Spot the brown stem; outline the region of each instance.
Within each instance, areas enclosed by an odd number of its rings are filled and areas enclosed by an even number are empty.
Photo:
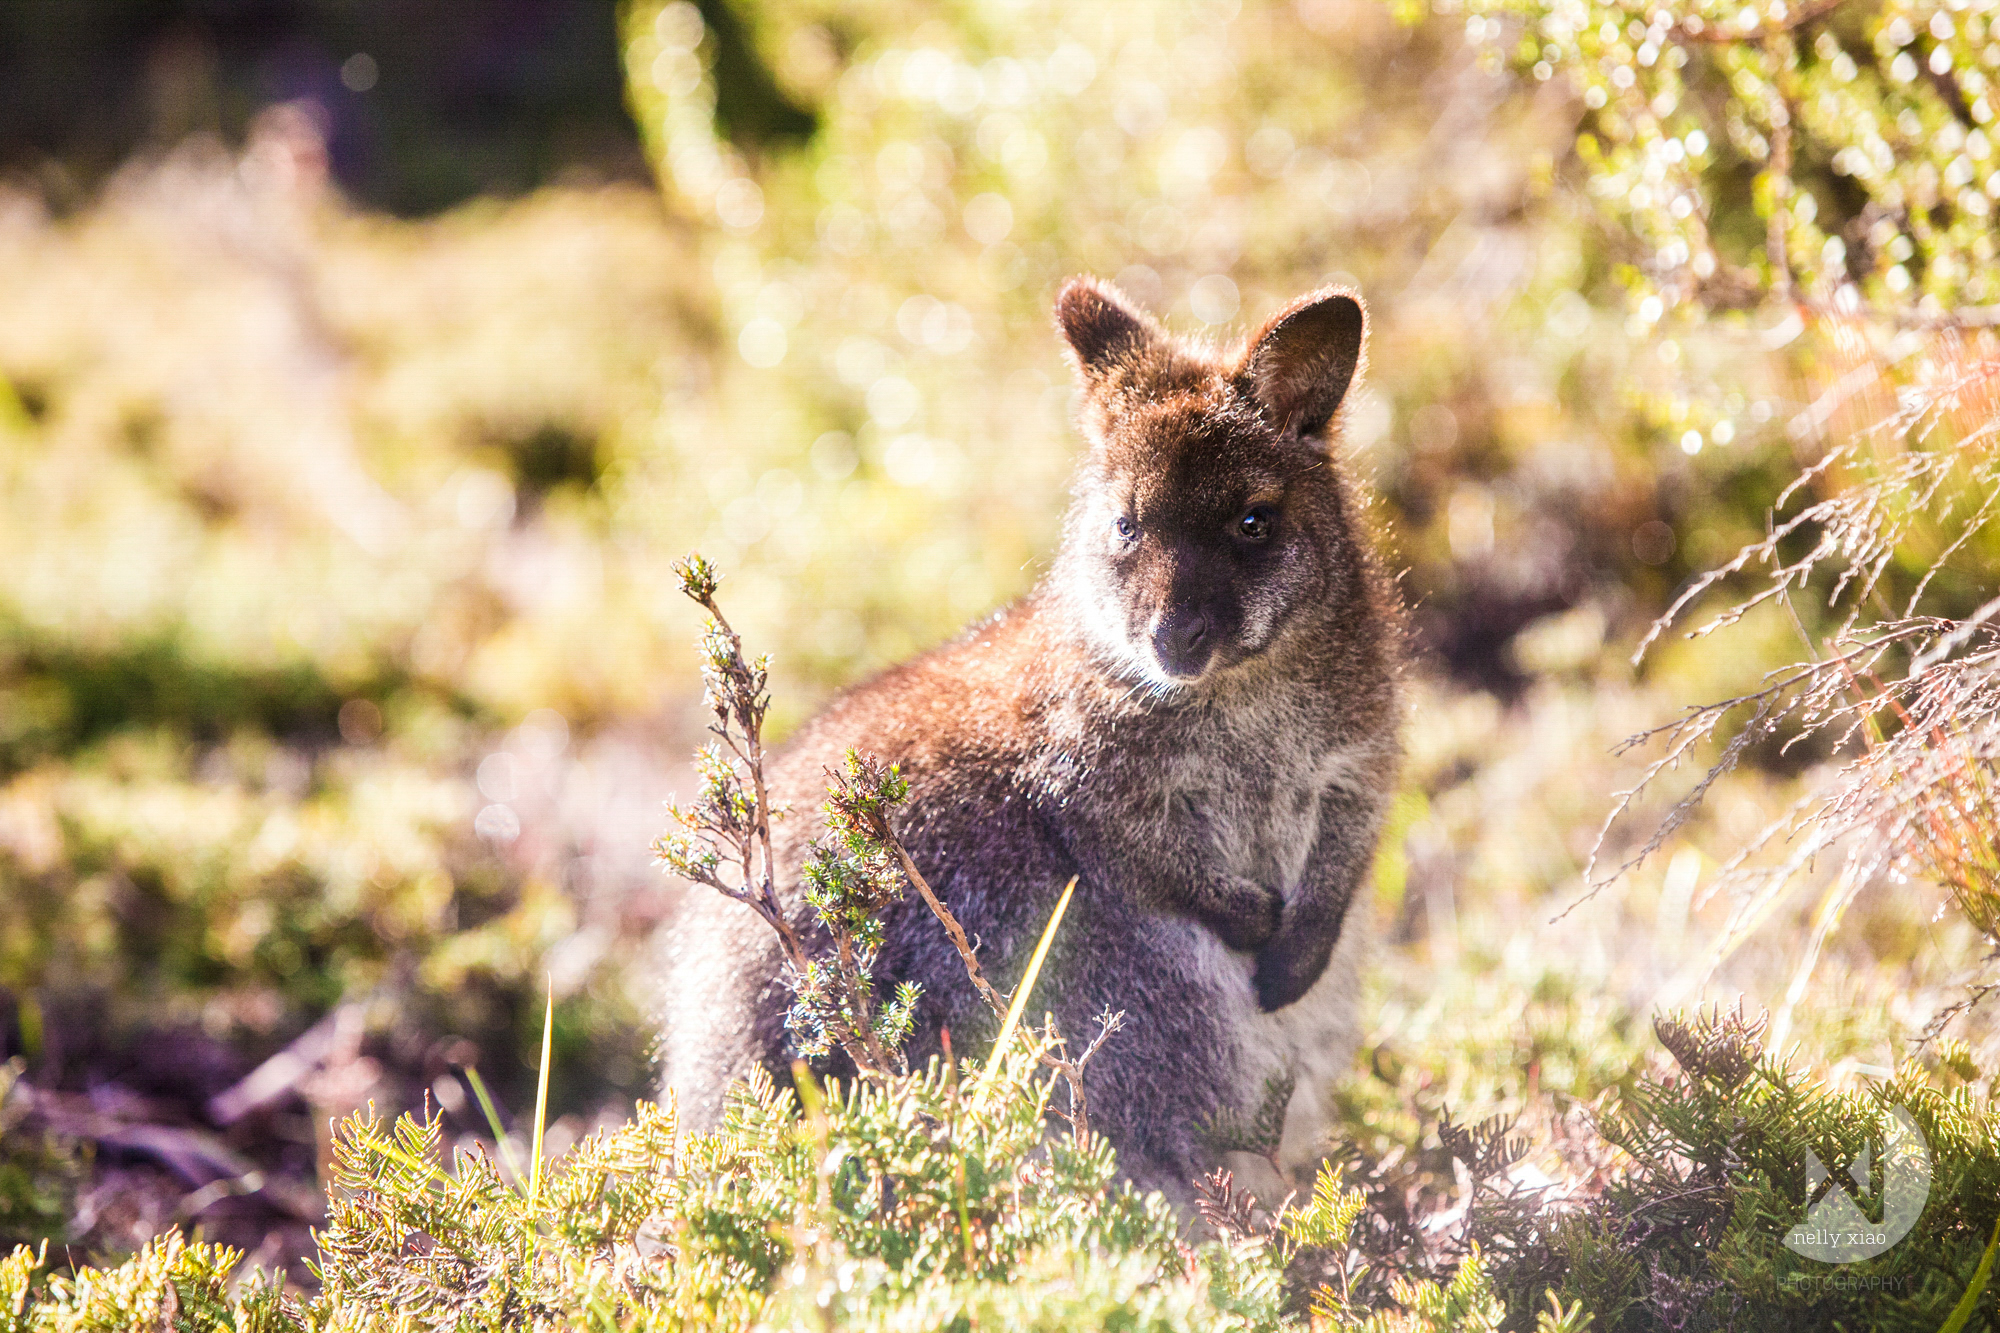
[[[771,881],[768,854],[761,884],[753,888],[756,879],[752,869],[752,833],[739,846],[740,862],[744,876],[744,888],[730,895],[739,898],[760,915],[779,935],[782,947],[793,966],[802,971],[807,961],[803,945],[779,906]]]
[[[899,840],[891,833],[884,840],[896,858],[902,871],[943,926],[960,956],[970,979],[996,1018],[1004,1018],[1009,1004],[1009,997],[1001,995],[985,978],[972,945],[956,918],[933,891]]]
[[[891,1067],[891,1061],[873,1031],[869,1005],[870,995],[869,987],[862,982],[854,956],[852,936],[843,928],[835,932],[839,958],[840,980],[851,1010],[859,1015],[860,1023],[858,1029],[851,1023],[845,1023],[854,1039],[860,1044],[878,1070],[886,1072]]]
[[[903,872],[946,931],[959,954],[970,979],[996,1018],[1004,1020],[1010,1001],[987,981],[968,937],[954,915],[931,888],[901,842],[882,819],[874,831],[893,854]],[[1082,1067],[1119,1023],[1111,1018],[1081,1059],[1073,1062],[1045,1049],[1038,1058],[1040,1063],[1062,1075],[1070,1090],[1070,1109],[1061,1113],[1070,1123],[1074,1139],[1081,1145],[1089,1142],[1091,1134]],[[1047,1032],[1051,1045],[1067,1049],[1067,1042],[1051,1016]]]
[[[1073,1137],[1080,1146],[1087,1146],[1091,1138],[1086,1096],[1083,1087],[1082,1070],[1066,1061],[1052,1062],[1068,1083],[1071,1095],[1071,1106],[1068,1117],[1072,1128]]]

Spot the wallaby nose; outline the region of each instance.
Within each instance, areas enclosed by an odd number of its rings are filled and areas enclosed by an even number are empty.
[[[1156,658],[1166,673],[1177,678],[1191,679],[1200,676],[1211,655],[1213,638],[1207,616],[1200,611],[1179,614],[1169,613],[1162,616],[1153,633],[1153,647]]]

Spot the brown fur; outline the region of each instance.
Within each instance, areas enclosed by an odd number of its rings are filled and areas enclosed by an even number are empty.
[[[857,686],[801,729],[772,764],[773,795],[799,812],[777,827],[786,901],[806,921],[795,878],[830,769],[851,746],[901,765],[913,791],[897,825],[918,864],[978,943],[986,969],[1003,986],[1016,980],[1064,882],[1079,884],[1030,1010],[1053,1009],[1071,1036],[1087,1036],[1103,1007],[1126,1010],[1134,1024],[1108,1042],[1087,1073],[1093,1113],[1134,1179],[1180,1198],[1208,1160],[1197,1126],[1220,1110],[1255,1108],[1267,1074],[1327,1077],[1351,1051],[1360,930],[1350,928],[1397,768],[1399,610],[1372,556],[1329,434],[1362,359],[1363,309],[1347,292],[1304,296],[1227,355],[1170,338],[1107,287],[1082,279],[1063,290],[1057,317],[1085,390],[1081,425],[1089,442],[1052,573],[1034,592],[955,641]],[[782,1021],[789,1000],[768,927],[718,894],[695,892],[671,941],[664,1079],[695,1123],[716,1115],[726,1083],[759,1063],[782,1075],[790,1060]],[[942,931],[914,896],[892,910],[877,977],[925,987],[913,1056],[935,1051],[944,1026],[966,1052],[992,1029]]]

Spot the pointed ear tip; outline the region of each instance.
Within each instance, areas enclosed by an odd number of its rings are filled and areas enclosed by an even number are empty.
[[[1367,316],[1367,302],[1359,290],[1346,284],[1330,284],[1315,291],[1300,299],[1295,305],[1295,309],[1300,310],[1316,307],[1325,307],[1332,315],[1345,316],[1351,309],[1353,317],[1365,323]]]
[[[1069,277],[1060,289],[1055,302],[1057,312],[1067,312],[1091,307],[1108,305],[1129,310],[1129,304],[1115,286],[1104,280],[1088,274],[1080,274]]]

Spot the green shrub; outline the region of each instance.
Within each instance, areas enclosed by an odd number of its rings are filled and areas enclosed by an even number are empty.
[[[1843,1088],[1762,1055],[1761,1024],[1725,1012],[1697,1018],[1663,1017],[1655,1025],[1679,1070],[1644,1078],[1600,1107],[1595,1128],[1615,1153],[1616,1170],[1602,1192],[1574,1209],[1549,1211],[1499,1202],[1470,1232],[1495,1256],[1494,1287],[1516,1310],[1548,1288],[1596,1315],[1603,1332],[1732,1328],[1934,1330],[1972,1282],[2000,1218],[2000,1128],[1984,1073],[1963,1060],[1934,1072],[1911,1060],[1884,1081]],[[1932,1172],[1926,1206],[1908,1234],[1875,1257],[1835,1265],[1793,1253],[1783,1242],[1824,1188],[1809,1167],[1816,1160],[1838,1181],[1874,1145],[1888,1142],[1890,1111],[1904,1107],[1926,1141]],[[1881,1223],[1885,1174],[1879,1166],[1868,1190]]]
[[[1505,1136],[1448,1135],[1468,1178],[1456,1259],[1431,1271],[1401,1268],[1369,1299],[1367,1200],[1327,1165],[1302,1202],[1266,1211],[1219,1176],[1206,1183],[1205,1238],[1191,1239],[1166,1201],[1117,1182],[1111,1150],[1048,1131],[1047,1100],[1061,1073],[1044,1070],[1031,1043],[1016,1045],[990,1081],[973,1063],[886,1080],[780,1090],[761,1077],[740,1089],[714,1133],[681,1133],[670,1107],[642,1105],[632,1123],[587,1139],[550,1167],[540,1188],[515,1188],[478,1152],[445,1166],[438,1123],[355,1115],[338,1132],[331,1217],[321,1239],[322,1292],[307,1304],[237,1271],[240,1254],[167,1235],[121,1266],[42,1278],[43,1256],[22,1247],[0,1267],[0,1333],[168,1326],[181,1330],[566,1329],[1292,1329],[1387,1333],[1530,1329],[1551,1333],[1733,1328],[1935,1330],[1974,1284],[2000,1214],[2000,1135],[1987,1076],[1957,1051],[1935,1072],[1910,1062],[1878,1086],[1839,1089],[1761,1055],[1756,1024],[1714,1015],[1657,1024],[1680,1067],[1607,1097],[1597,1113],[1605,1175],[1565,1203],[1508,1185]],[[1928,1205],[1907,1237],[1878,1257],[1836,1267],[1799,1257],[1782,1245],[1814,1195],[1810,1159],[1843,1173],[1895,1105],[1906,1107],[1928,1143],[1934,1171]],[[1974,1291],[1972,1314],[1994,1314],[1993,1296]]]
[[[1166,1201],[1115,1182],[1114,1158],[1100,1138],[1089,1151],[1043,1133],[1049,1079],[1024,1047],[988,1082],[975,1066],[950,1075],[939,1065],[887,1085],[804,1086],[807,1105],[763,1079],[741,1088],[716,1133],[680,1135],[670,1108],[643,1105],[632,1124],[585,1141],[555,1165],[540,1192],[510,1189],[489,1159],[467,1154],[445,1169],[437,1124],[356,1115],[339,1129],[332,1214],[321,1243],[322,1293],[303,1308],[260,1289],[233,1303],[224,1291],[240,1255],[167,1237],[122,1266],[33,1284],[38,1257],[22,1248],[0,1273],[0,1311],[14,1310],[12,1329],[133,1328],[170,1314],[178,1328],[728,1329],[823,1322],[849,1328],[1078,1327],[1275,1329],[1286,1322],[1281,1246],[1271,1238],[1242,1236],[1188,1245]],[[1292,1226],[1326,1243],[1342,1242],[1353,1209],[1330,1184]]]

